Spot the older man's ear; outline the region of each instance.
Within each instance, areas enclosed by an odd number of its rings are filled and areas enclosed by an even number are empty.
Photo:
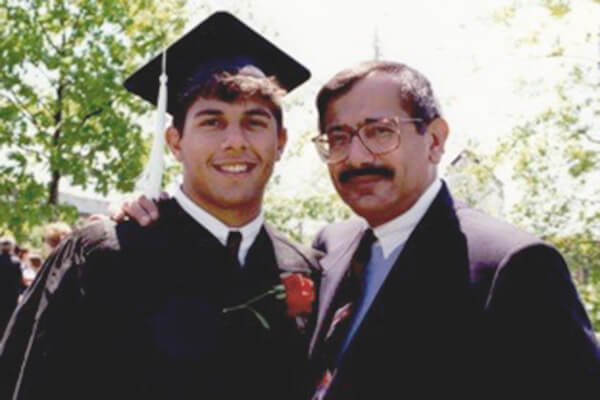
[[[429,160],[435,164],[439,164],[445,151],[445,144],[449,134],[449,130],[448,123],[442,118],[437,118],[428,124],[426,133],[430,133],[431,141],[429,149]]]

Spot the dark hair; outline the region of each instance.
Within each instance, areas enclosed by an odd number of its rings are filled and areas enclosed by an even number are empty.
[[[403,108],[414,118],[421,118],[425,122],[415,122],[418,132],[423,133],[427,125],[436,118],[441,116],[441,108],[434,94],[430,83],[426,77],[415,69],[400,63],[384,61],[368,61],[338,73],[321,88],[317,96],[317,107],[319,114],[319,128],[323,131],[326,110],[331,101],[346,93],[358,82],[373,72],[383,72],[394,76],[399,85],[400,101]]]
[[[278,130],[283,126],[283,118],[281,106],[281,99],[286,93],[274,77],[267,77],[255,73],[255,68],[248,72],[245,68],[235,72],[221,72],[214,74],[207,80],[191,84],[178,95],[178,106],[173,116],[173,124],[182,136],[187,113],[192,104],[200,97],[205,98],[214,98],[228,102],[256,97],[265,101],[276,119]]]

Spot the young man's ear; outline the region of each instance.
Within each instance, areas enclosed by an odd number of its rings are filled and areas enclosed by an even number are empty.
[[[175,157],[179,161],[181,161],[181,135],[177,129],[173,126],[170,126],[165,133],[166,139],[167,144]]]
[[[445,150],[445,143],[447,139],[449,132],[449,128],[447,122],[442,118],[438,117],[429,123],[426,132],[431,138],[429,145],[429,159],[432,163],[437,164],[441,161],[442,156]]]
[[[281,158],[283,154],[284,149],[287,142],[287,131],[285,127],[281,127],[279,130],[278,134],[277,149],[277,156],[276,160],[279,161]]]

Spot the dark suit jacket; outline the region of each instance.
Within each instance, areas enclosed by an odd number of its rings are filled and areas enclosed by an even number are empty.
[[[513,394],[525,384],[530,392],[550,387],[565,388],[576,382],[589,384],[600,378],[600,356],[589,321],[578,297],[563,259],[553,247],[507,224],[464,206],[455,207],[445,184],[410,237],[345,354],[326,399],[365,399],[398,398],[414,390],[418,397],[426,398],[440,391],[450,394],[455,391],[464,398],[484,394],[489,397],[501,392]],[[323,324],[329,305],[361,237],[364,225],[357,221],[348,221],[327,226],[315,240],[316,247],[328,253],[320,262],[324,268],[315,333],[311,341],[310,356],[312,360],[318,359],[320,341],[326,328]]]
[[[102,221],[73,234],[44,265],[41,276],[13,317],[0,347],[0,376],[4,381],[0,398],[7,399],[16,385],[14,399],[222,399],[253,398],[270,399],[293,398],[300,391],[298,377],[304,374],[308,337],[298,328],[296,320],[285,315],[285,302],[269,297],[253,305],[271,325],[267,331],[253,313],[246,310],[223,315],[222,308],[242,303],[281,283],[280,272],[297,272],[310,275],[318,271],[315,252],[291,243],[269,227],[262,230],[249,252],[243,269],[226,269],[226,250],[216,239],[182,210],[174,200],[161,204],[161,219],[148,229],[131,222],[118,224]]]

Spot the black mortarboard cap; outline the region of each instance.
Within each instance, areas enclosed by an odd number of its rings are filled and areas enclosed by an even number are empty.
[[[259,34],[232,15],[226,12],[216,12],[203,21],[167,49],[166,58],[166,73],[168,77],[168,91],[167,110],[171,115],[178,103],[177,99],[185,88],[189,87],[191,81],[199,82],[221,71],[234,71],[249,65],[256,67],[267,76],[274,76],[283,88],[289,92],[311,77],[309,70]],[[157,104],[157,95],[159,91],[159,77],[162,71],[162,55],[158,55],[128,78],[125,83],[126,88],[151,103]]]

